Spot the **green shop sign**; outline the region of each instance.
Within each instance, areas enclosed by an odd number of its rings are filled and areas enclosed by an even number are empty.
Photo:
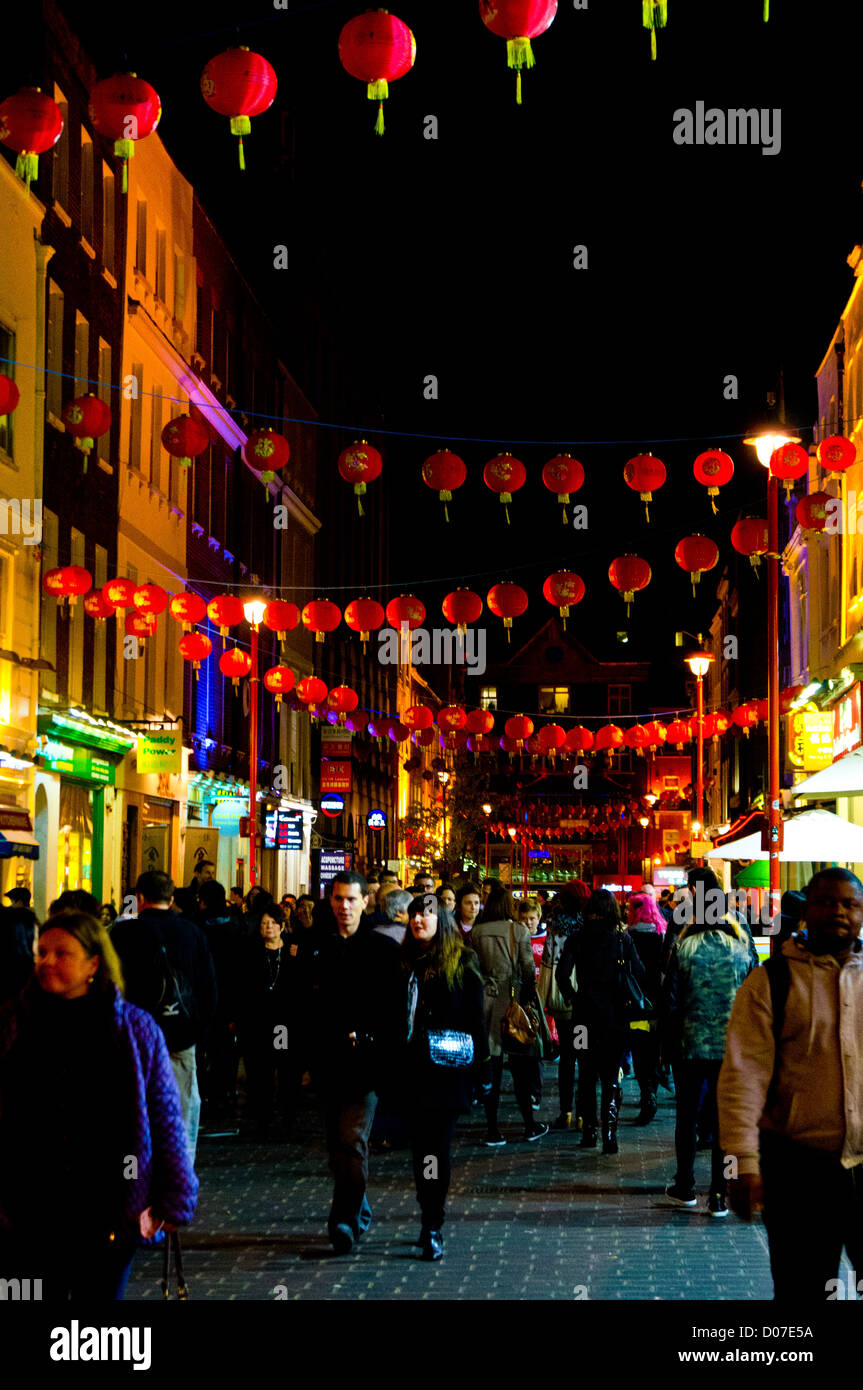
[[[115,785],[115,765],[113,761],[87,748],[64,744],[48,738],[43,745],[40,755],[46,767],[58,772],[84,780],[107,785]]]

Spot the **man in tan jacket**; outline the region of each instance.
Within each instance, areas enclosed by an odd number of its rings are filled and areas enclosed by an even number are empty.
[[[803,934],[784,943],[778,958],[752,972],[737,992],[729,1023],[725,1057],[718,1084],[720,1138],[732,1179],[728,1196],[733,1210],[746,1221],[762,1209],[768,1237],[775,1299],[824,1301],[834,1288],[843,1246],[858,1275],[863,1280],[863,950],[858,939],[863,921],[863,885],[853,873],[835,867],[815,875],[807,887]],[[775,1041],[773,998],[782,1027]],[[777,971],[772,995],[770,972]]]

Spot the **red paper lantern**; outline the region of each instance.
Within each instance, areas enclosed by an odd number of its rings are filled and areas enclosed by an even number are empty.
[[[109,617],[115,615],[116,610],[105,598],[100,590],[94,590],[86,594],[83,600],[83,606],[84,612],[98,622],[105,620]]]
[[[463,461],[458,455],[446,450],[441,450],[431,455],[422,465],[422,476],[427,486],[438,491],[439,498],[444,504],[445,521],[449,521],[447,503],[452,500],[452,492],[464,484],[468,472]]]
[[[539,739],[538,733],[533,733],[526,741],[524,750],[534,758],[540,755],[543,751]]]
[[[612,724],[603,726],[596,732],[595,747],[597,751],[607,749],[613,755],[614,750],[624,745],[625,735],[623,730],[618,726]]]
[[[114,140],[114,154],[122,161],[122,192],[126,195],[128,188],[128,160],[134,156],[136,141],[146,138],[157,128],[161,115],[161,102],[158,94],[150,84],[132,73],[118,74],[97,82],[90,93],[89,112],[91,120],[100,134]]]
[[[142,613],[156,615],[161,614],[168,606],[169,596],[163,587],[156,584],[145,584],[137,587],[133,596],[133,602],[136,609]]]
[[[476,709],[467,713],[465,727],[470,734],[483,735],[490,734],[494,727],[494,716],[490,710]]]
[[[544,465],[542,473],[543,484],[552,492],[556,494],[557,500],[562,506],[562,523],[567,524],[566,504],[570,502],[570,494],[576,492],[582,487],[584,480],[584,469],[580,462],[567,453],[555,456]]]
[[[7,416],[15,410],[19,402],[20,396],[19,390],[14,380],[5,374],[0,373],[0,416]]]
[[[399,596],[389,601],[386,607],[386,619],[391,627],[398,629],[405,623],[410,630],[414,630],[422,625],[426,617],[426,610],[424,605],[416,596],[408,594]]]
[[[514,754],[522,751],[522,744],[520,740],[505,735],[500,738],[499,743],[500,749],[508,753],[511,762]]]
[[[439,728],[444,731],[449,732],[460,730],[465,727],[467,719],[466,711],[459,706],[447,706],[441,708],[438,712],[436,721]]]
[[[266,428],[250,433],[243,450],[243,455],[246,462],[252,469],[259,472],[266,493],[269,494],[269,483],[275,481],[277,473],[285,467],[290,457],[290,444],[284,436],[270,428]]]
[[[636,751],[639,756],[643,756],[643,749],[649,746],[651,737],[651,731],[644,725],[636,724],[625,730],[624,741],[625,746]]]
[[[513,618],[521,615],[526,611],[528,604],[528,596],[524,589],[513,583],[504,581],[492,587],[487,594],[487,606],[494,615],[502,618],[507,636],[507,643],[511,640],[510,633]]]
[[[732,721],[735,725],[743,730],[744,736],[748,739],[750,729],[756,726],[759,718],[757,701],[749,701],[738,707],[732,712]]]
[[[356,441],[339,455],[338,468],[340,475],[347,481],[353,484],[354,492],[357,497],[359,515],[363,516],[364,512],[360,498],[366,491],[367,483],[377,478],[382,473],[382,459],[380,453],[365,441]]]
[[[244,621],[244,608],[241,600],[237,597],[230,595],[220,595],[210,601],[207,606],[207,614],[211,622],[220,627],[220,633],[223,638],[228,635],[229,628],[238,625]]]
[[[134,608],[134,596],[138,586],[130,579],[118,577],[107,582],[102,589],[103,596],[113,608]]]
[[[387,738],[392,721],[388,716],[381,714],[379,715],[373,715],[367,726],[369,735],[377,739],[382,739]]]
[[[180,653],[184,660],[192,662],[196,675],[196,680],[199,679],[199,671],[201,662],[211,655],[212,649],[212,641],[202,633],[190,632],[180,638],[178,646]]]
[[[161,444],[171,456],[176,459],[180,467],[187,468],[191,466],[193,459],[205,451],[211,442],[208,429],[202,422],[188,415],[180,415],[167,423],[161,431]]]
[[[206,601],[199,595],[193,592],[184,592],[174,596],[170,601],[169,610],[170,616],[176,621],[182,624],[184,632],[189,632],[194,624],[201,622],[205,618],[207,611]]]
[[[567,732],[565,743],[566,751],[578,754],[586,752],[593,748],[595,742],[594,735],[589,729],[576,725]]]
[[[497,740],[486,734],[469,734],[466,747],[475,755],[492,752],[499,746]]]
[[[481,597],[470,589],[460,588],[446,595],[442,603],[442,609],[444,616],[450,624],[456,624],[460,633],[465,633],[467,629],[467,624],[475,622],[481,615],[483,610],[483,605]]]
[[[424,705],[414,705],[404,710],[401,715],[401,720],[410,730],[419,731],[430,728],[434,722],[433,710]]]
[[[652,752],[658,747],[660,747],[667,741],[668,733],[666,727],[659,721],[650,721],[644,726],[648,732],[649,736],[648,746]]]
[[[0,103],[0,141],[18,153],[15,173],[25,181],[29,191],[30,181],[38,177],[38,155],[44,153],[55,145],[64,128],[61,110],[58,104],[39,89],[26,87]]]
[[[699,454],[694,462],[693,471],[697,480],[707,487],[713,513],[718,513],[714,498],[719,495],[719,488],[731,480],[734,473],[734,463],[730,456],[723,451],[711,450]]]
[[[827,472],[828,477],[839,477],[855,464],[857,451],[855,444],[850,440],[840,435],[828,436],[817,445],[817,460],[822,470]]]
[[[677,564],[692,576],[693,597],[696,592],[696,587],[702,573],[714,568],[718,561],[719,555],[718,547],[714,541],[699,532],[682,539],[675,548],[674,556]]]
[[[803,497],[798,501],[795,511],[796,519],[801,528],[807,531],[821,532],[825,529],[827,518],[827,505],[832,499],[829,493],[818,491]]]
[[[127,635],[135,636],[143,643],[146,638],[156,635],[157,628],[157,616],[153,613],[130,611],[124,616],[124,630]]]
[[[288,693],[294,688],[295,678],[293,671],[284,665],[278,665],[267,670],[264,675],[263,680],[266,689],[275,695],[276,709],[280,708],[283,696]]]
[[[623,476],[628,486],[639,493],[641,500],[645,502],[646,519],[649,521],[648,503],[652,500],[653,493],[664,485],[667,475],[665,465],[649,452],[634,457],[624,465]]]
[[[413,735],[413,740],[416,745],[420,747],[429,747],[435,742],[436,734],[433,727],[416,729]]]
[[[328,688],[323,680],[315,676],[310,676],[299,681],[296,688],[297,697],[304,705],[322,705],[326,699],[328,694]]]
[[[628,553],[615,559],[609,568],[608,575],[611,584],[622,593],[627,606],[627,617],[636,591],[645,588],[652,578],[651,568],[647,561],[631,553]]]
[[[690,741],[692,734],[690,723],[682,720],[673,720],[666,727],[667,740],[671,743],[673,743],[678,750],[682,749],[685,743]]]
[[[346,728],[354,732],[363,733],[367,728],[370,717],[364,710],[357,710],[346,719]]]
[[[505,735],[511,739],[521,741],[528,739],[534,731],[534,722],[528,717],[521,714],[510,717],[505,723],[504,728]]]
[[[75,399],[66,406],[62,413],[62,418],[67,432],[75,439],[75,446],[85,454],[83,472],[87,472],[87,457],[94,446],[95,440],[111,428],[112,414],[109,406],[98,397],[92,394],[86,394]]]
[[[559,724],[552,722],[540,728],[537,736],[540,749],[543,753],[552,755],[564,746],[567,736],[566,732]]]
[[[326,634],[334,631],[340,625],[342,614],[338,606],[328,599],[312,601],[304,606],[301,617],[303,624],[306,628],[315,632],[315,640],[319,643],[323,642]]]
[[[240,170],[245,170],[243,137],[251,132],[250,117],[261,114],[271,106],[277,91],[277,79],[275,71],[266,59],[244,47],[228,49],[208,62],[201,77],[201,92],[206,103],[219,114],[230,118],[231,133],[239,137],[238,148]]]
[[[738,553],[749,557],[751,565],[757,572],[760,565],[760,557],[767,553],[769,547],[768,534],[768,524],[766,518],[746,517],[737,522],[731,532],[731,544]]]
[[[585,586],[579,575],[566,569],[552,574],[544,581],[542,592],[546,600],[554,606],[558,606],[564,630],[571,606],[581,602],[585,592]]]
[[[767,722],[769,714],[769,702],[766,698],[755,701],[758,722]],[[728,722],[729,726],[731,722],[731,715],[727,714]]]
[[[405,23],[384,10],[370,10],[355,17],[344,26],[339,37],[338,50],[341,63],[350,75],[367,84],[367,98],[379,102],[375,130],[381,136],[384,132],[383,100],[388,98],[388,83],[406,74],[415,63],[416,43],[413,33]]]
[[[236,647],[224,651],[219,659],[219,668],[223,675],[231,679],[234,690],[238,688],[239,680],[249,674],[251,670],[252,662],[250,654]]]
[[[92,588],[92,575],[82,566],[69,565],[47,573],[43,579],[43,586],[47,591],[56,595],[61,603],[68,601],[70,607],[75,606],[78,597],[87,594]]]
[[[347,626],[359,634],[365,647],[371,630],[377,630],[382,626],[385,620],[385,612],[383,606],[378,602],[370,598],[360,598],[349,603],[344,612],[344,620]]]
[[[288,631],[292,631],[298,626],[300,619],[300,611],[297,605],[291,602],[282,600],[271,600],[265,607],[263,618],[264,625],[268,630],[276,632],[279,640],[283,641]]]
[[[557,0],[479,0],[480,17],[487,28],[493,33],[507,40],[507,62],[509,67],[516,70],[516,103],[522,104],[521,67],[531,68],[536,65],[530,40],[545,32],[551,24],[557,12]]]
[[[798,444],[788,442],[772,452],[769,463],[769,471],[772,476],[782,480],[786,494],[790,494],[793,487],[793,481],[802,477],[808,473],[809,457],[807,450]]]
[[[730,712],[726,710],[717,710],[713,716],[712,742],[718,743],[720,737],[726,733],[732,722],[732,717]],[[757,710],[760,718],[760,708],[761,702],[757,702]],[[765,707],[767,702],[763,701]],[[764,716],[766,719],[766,709]]]
[[[340,685],[330,690],[326,698],[326,702],[328,709],[336,714],[339,725],[343,725],[347,715],[352,714],[359,704],[359,696],[353,689],[345,685]]]
[[[411,737],[411,731],[409,727],[397,720],[393,720],[390,724],[388,731],[388,737],[393,741],[397,743],[402,743]]]
[[[507,525],[510,521],[508,505],[512,500],[512,493],[523,486],[527,476],[524,464],[509,453],[509,451],[496,456],[486,464],[483,473],[483,480],[489,489],[498,493],[504,508]]]

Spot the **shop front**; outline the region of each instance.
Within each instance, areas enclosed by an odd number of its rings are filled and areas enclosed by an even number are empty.
[[[183,748],[181,729],[169,725],[155,726],[139,725],[137,743],[118,771],[118,810],[122,832],[116,843],[113,864],[113,882],[121,897],[132,892],[139,873],[149,870],[164,871],[177,883],[181,859],[181,830],[185,818],[184,773],[188,766],[189,751]]]

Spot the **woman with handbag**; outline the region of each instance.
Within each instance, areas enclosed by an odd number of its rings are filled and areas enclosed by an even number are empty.
[[[557,971],[557,981],[564,999],[573,1006],[572,1022],[579,1030],[574,1043],[579,1052],[578,1108],[583,1120],[581,1147],[596,1148],[597,1140],[596,1083],[600,1081],[603,1154],[618,1153],[617,1128],[621,1098],[618,1076],[622,1057],[627,1045],[632,993],[629,982],[634,980],[636,990],[646,975],[631,938],[623,931],[616,898],[606,890],[595,890],[586,903],[582,929],[567,939]],[[571,982],[575,970],[576,988]]]
[[[404,1111],[411,1142],[417,1198],[423,1216],[419,1241],[424,1261],[438,1261],[444,1253],[442,1230],[451,1172],[451,1146],[458,1115],[470,1107],[475,1082],[485,1089],[489,1088],[487,1039],[483,1017],[483,988],[475,953],[465,946],[450,914],[440,908],[430,894],[414,898],[408,909],[409,925],[400,953],[407,984],[407,1044],[401,1078]]]
[[[508,890],[498,883],[491,889],[485,906],[472,932],[472,945],[478,957],[484,985],[484,1011],[491,1058],[491,1091],[486,1101],[487,1132],[486,1147],[499,1147],[507,1142],[498,1129],[498,1114],[505,1055],[509,1058],[516,1099],[524,1121],[524,1139],[531,1143],[548,1134],[548,1126],[533,1121],[532,1094],[537,1060],[541,1055],[540,1032],[542,1010],[537,996],[535,970],[528,929],[517,922],[517,905]]]

